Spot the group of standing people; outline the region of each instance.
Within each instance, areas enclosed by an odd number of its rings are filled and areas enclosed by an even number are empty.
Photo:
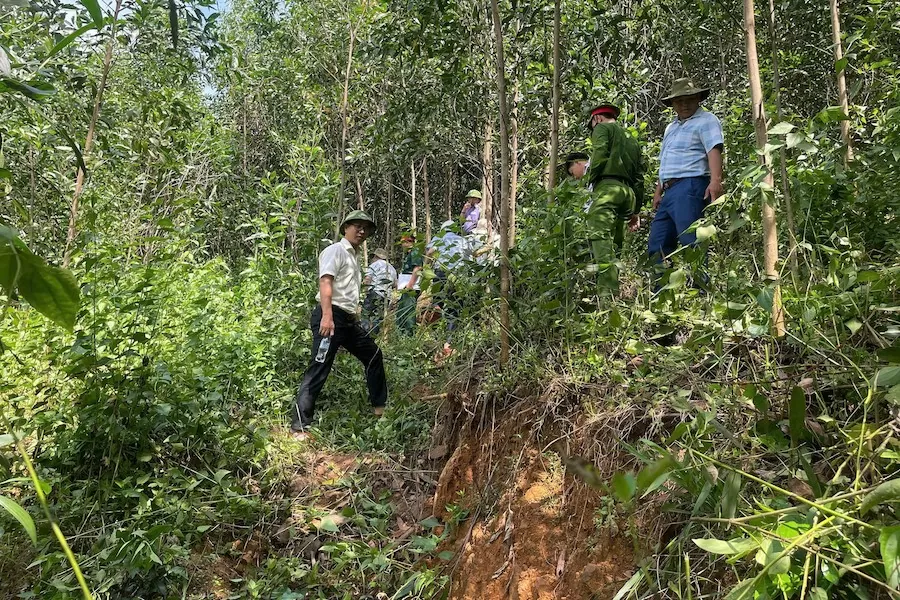
[[[724,137],[719,119],[701,106],[711,90],[697,86],[690,78],[682,78],[675,81],[668,95],[661,99],[661,103],[674,109],[676,118],[666,127],[659,156],[660,168],[654,187],[652,206],[655,213],[651,222],[647,251],[651,258],[660,263],[679,246],[694,246],[697,238],[690,226],[701,217],[704,209],[723,193],[722,176]],[[645,195],[644,175],[646,164],[640,144],[617,121],[621,110],[613,104],[603,103],[590,112],[588,126],[591,132],[591,152],[572,152],[564,164],[570,178],[561,185],[586,189],[588,200],[579,208],[585,212],[586,232],[591,260],[587,271],[597,274],[598,286],[615,292],[618,286],[618,273],[615,263],[621,252],[626,225],[633,232],[641,226],[641,211]]]
[[[312,356],[291,411],[291,429],[294,437],[305,438],[312,423],[316,401],[341,346],[361,361],[365,368],[369,400],[376,417],[383,414],[388,392],[382,353],[374,339],[395,289],[400,291],[395,318],[400,332],[413,333],[426,260],[430,261],[438,291],[434,302],[447,321],[448,330],[455,328],[456,310],[454,277],[463,265],[490,261],[495,249],[486,235],[487,225],[480,212],[481,192],[470,190],[460,214],[462,236],[454,231],[455,221],[444,222],[439,233],[428,244],[424,253],[418,247],[414,231],[400,237],[404,255],[399,274],[389,261],[387,250],[377,249],[364,279],[368,290],[363,305],[363,320],[358,315],[363,278],[358,254],[365,240],[377,229],[373,219],[360,209],[346,215],[339,228],[342,238],[319,254],[317,305],[311,314]],[[660,101],[674,110],[676,117],[665,130],[659,157],[660,168],[654,187],[652,207],[655,212],[650,226],[648,254],[660,263],[681,245],[694,245],[697,239],[690,226],[701,217],[706,206],[721,195],[724,137],[719,119],[700,106],[710,92],[687,78],[676,79],[669,94]],[[606,102],[591,110],[588,123],[591,134],[590,153],[576,152],[568,155],[565,165],[569,178],[562,185],[583,192],[577,198],[586,198],[583,205],[572,209],[584,211],[591,261],[588,271],[597,274],[598,283],[614,292],[618,285],[617,259],[623,243],[626,225],[633,232],[641,226],[641,211],[645,194],[645,160],[639,143],[618,122],[620,108]]]

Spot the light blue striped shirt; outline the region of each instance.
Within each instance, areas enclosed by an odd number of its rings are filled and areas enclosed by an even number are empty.
[[[717,145],[724,145],[724,137],[720,121],[716,116],[701,107],[694,114],[683,122],[677,119],[667,126],[661,147],[659,180],[664,182],[670,179],[709,175],[710,173],[707,154]]]

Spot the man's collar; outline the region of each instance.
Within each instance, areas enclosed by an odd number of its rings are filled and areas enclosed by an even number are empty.
[[[679,119],[676,114],[675,122],[682,123],[684,123],[698,116],[703,112],[706,112],[704,108],[701,105],[692,115],[683,121]]]
[[[350,242],[344,237],[343,236],[339,242],[345,249],[351,252],[355,255],[356,254],[356,250]]]

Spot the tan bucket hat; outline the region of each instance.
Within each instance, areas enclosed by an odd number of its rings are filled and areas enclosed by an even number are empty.
[[[374,256],[380,259],[387,260],[388,260],[389,256],[387,251],[383,248],[377,248],[373,253]]]
[[[661,99],[662,103],[667,106],[671,106],[674,99],[679,97],[696,95],[700,95],[700,99],[703,100],[709,96],[710,88],[701,88],[695,84],[693,80],[689,77],[685,77],[674,80],[669,95]]]

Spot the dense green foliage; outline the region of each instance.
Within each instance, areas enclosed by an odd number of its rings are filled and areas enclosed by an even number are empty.
[[[608,392],[603,405],[573,403],[588,422],[610,412],[646,414],[655,426],[617,441],[628,457],[613,478],[587,479],[608,495],[609,514],[627,518],[644,502],[663,499],[677,530],[649,543],[631,528],[642,557],[619,597],[895,598],[900,580],[897,406],[900,401],[900,200],[900,45],[897,3],[857,0],[843,5],[845,65],[830,61],[831,23],[826,5],[795,0],[774,2],[774,28],[758,27],[762,68],[771,122],[768,156],[785,161],[794,225],[788,228],[783,184],[764,185],[750,119],[739,4],[563,1],[561,149],[584,149],[583,110],[603,99],[622,104],[624,125],[643,142],[653,177],[661,134],[670,116],[657,101],[673,78],[687,72],[714,89],[708,105],[723,121],[727,143],[726,192],[697,226],[705,250],[681,252],[652,295],[652,270],[645,260],[646,226],[626,242],[621,296],[599,296],[583,269],[581,197],[574,192],[550,196],[544,189],[550,122],[553,2],[501,2],[515,127],[516,243],[511,255],[513,359],[505,372],[496,367],[498,276],[491,264],[457,287],[465,301],[455,357],[438,367],[430,360],[443,338],[440,324],[408,340],[389,335],[385,348],[392,393],[387,418],[376,421],[365,412],[362,375],[352,359],[342,356],[323,396],[314,451],[289,442],[279,431],[308,357],[316,256],[347,207],[364,203],[382,225],[369,247],[392,246],[400,230],[416,219],[421,233],[459,211],[461,191],[486,184],[491,214],[499,214],[498,107],[487,5],[466,0],[439,2],[236,1],[221,15],[211,2],[122,2],[120,11],[91,0],[72,5],[51,0],[0,6],[0,544],[0,596],[68,599],[81,594],[76,563],[95,598],[206,597],[296,598],[437,597],[446,592],[455,567],[442,543],[468,514],[454,506],[446,530],[433,517],[415,524],[416,535],[396,536],[397,507],[373,470],[341,474],[304,496],[291,488],[301,466],[314,469],[318,451],[422,470],[436,408],[417,391],[455,384],[476,363],[483,400],[500,410],[521,390],[561,376],[574,386],[599,381]],[[767,199],[778,205],[787,336],[770,335],[774,284],[762,278],[761,206]],[[220,597],[207,577],[213,556],[242,565]],[[836,107],[835,66],[848,70],[851,114]],[[248,560],[248,540],[281,536],[290,522],[288,541]],[[838,125],[848,118],[855,158],[847,165]],[[780,63],[780,95],[776,101],[773,56]],[[322,498],[350,498],[333,513]],[[310,536],[323,543],[310,553],[300,542]]]

